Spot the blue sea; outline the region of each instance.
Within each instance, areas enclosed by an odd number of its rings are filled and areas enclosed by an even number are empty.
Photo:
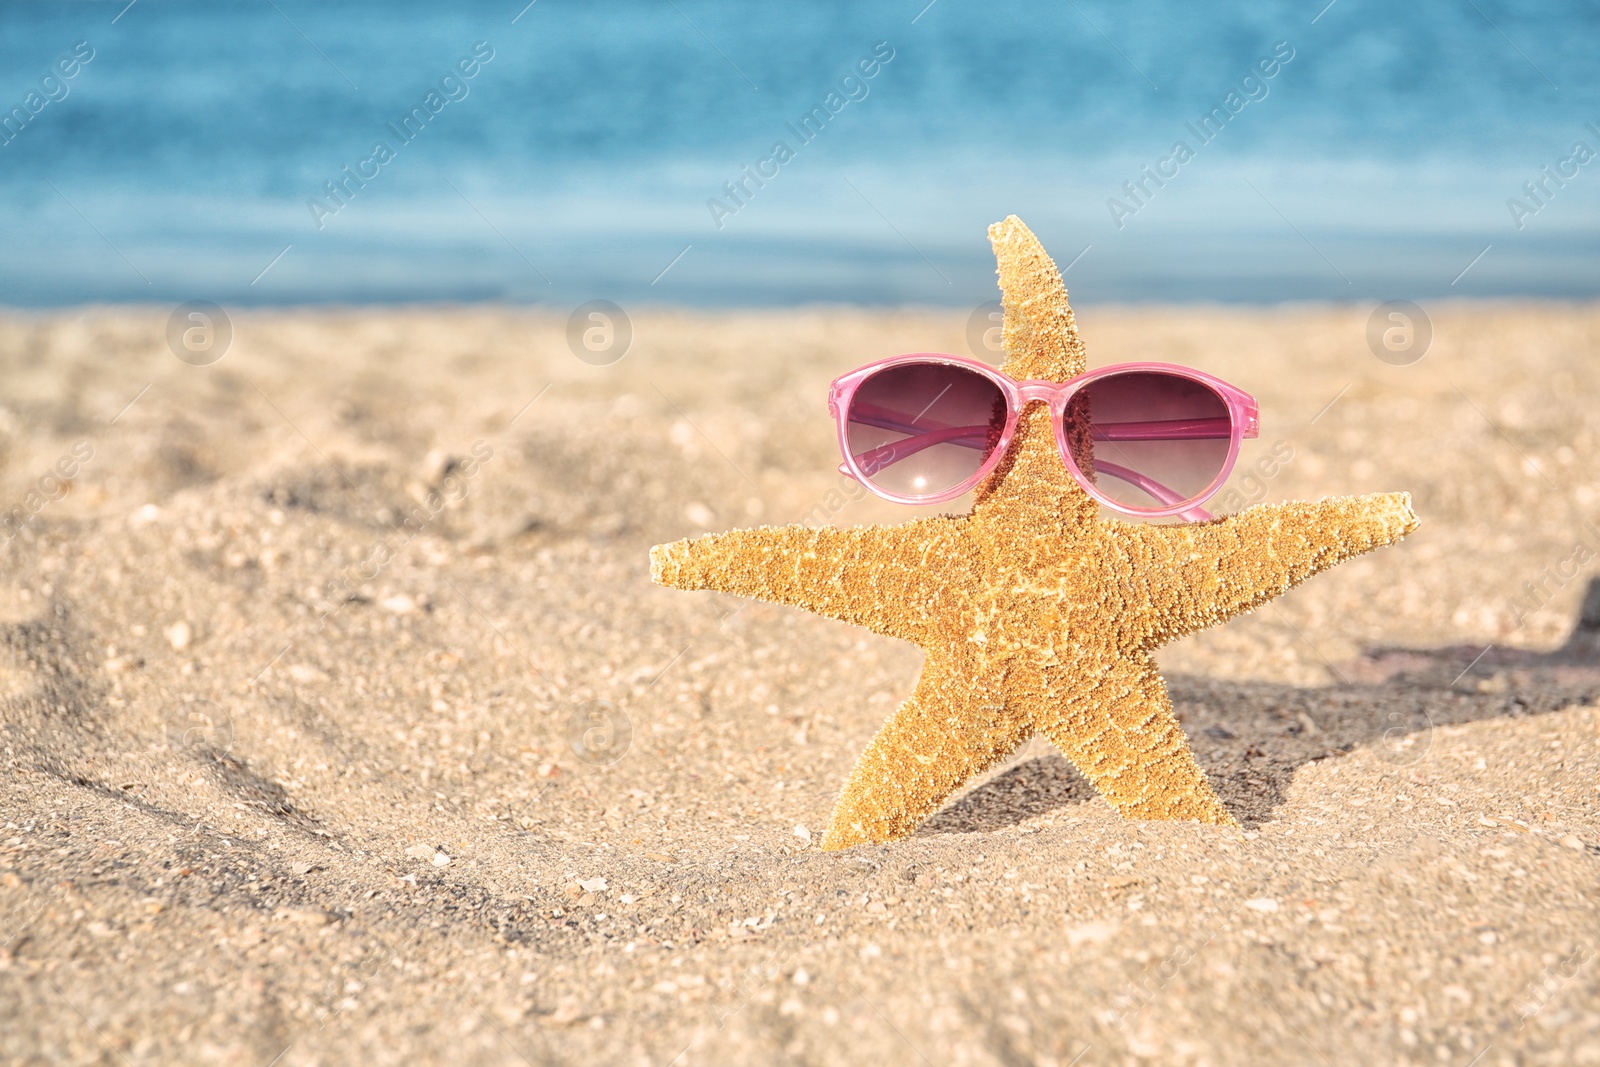
[[[1499,296],[1594,297],[1600,284],[1600,5],[1574,0],[1223,2],[817,2],[765,5],[697,0],[502,0],[315,3],[293,0],[12,3],[0,3],[0,303],[16,306],[207,299],[234,304],[490,301],[572,306],[587,299],[722,306],[812,303],[974,305],[995,295],[985,226],[1011,212],[1023,216],[1058,259],[1078,300],[1257,302]]]

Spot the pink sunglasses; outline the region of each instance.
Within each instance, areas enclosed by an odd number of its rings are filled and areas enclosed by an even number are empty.
[[[843,461],[839,469],[884,499],[905,504],[929,504],[949,500],[973,488],[996,467],[1010,444],[1024,407],[1033,400],[1049,404],[1058,447],[1068,472],[1093,499],[1118,513],[1141,518],[1177,516],[1195,522],[1212,518],[1198,505],[1220,490],[1236,460],[1242,438],[1258,436],[1258,409],[1254,397],[1212,376],[1176,365],[1152,362],[1119,363],[1063,382],[1017,381],[984,364],[953,355],[915,353],[878,360],[836,379],[830,387],[830,411],[836,418]],[[1070,442],[1075,430],[1088,426],[1087,441]]]

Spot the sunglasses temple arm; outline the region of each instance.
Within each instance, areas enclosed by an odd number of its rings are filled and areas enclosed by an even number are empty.
[[[975,449],[982,449],[987,441],[990,429],[986,424],[926,431],[893,443],[869,449],[852,458],[870,474],[909,457],[927,448],[946,443],[952,443]],[[840,471],[848,474],[848,464],[843,464]]]
[[[948,427],[935,423],[923,426],[916,425],[918,420],[907,422],[897,414],[872,405],[852,402],[845,417],[848,421],[918,437],[930,434],[958,431],[953,437],[987,437],[988,425],[972,425],[961,427]],[[929,443],[935,444],[952,438],[946,437]],[[967,447],[983,447],[979,444]]]
[[[1196,440],[1230,438],[1234,433],[1234,420],[1229,416],[1113,423],[1091,423],[1091,435],[1094,440],[1126,441]]]
[[[1095,459],[1095,473],[1109,475],[1136,487],[1168,506],[1180,504],[1184,498],[1169,488],[1138,472],[1104,460]],[[1196,504],[1179,513],[1186,521],[1209,521],[1214,517]]]

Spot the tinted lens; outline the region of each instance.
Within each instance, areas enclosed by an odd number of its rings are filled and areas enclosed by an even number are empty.
[[[975,475],[997,445],[1006,421],[1005,397],[998,386],[983,375],[961,367],[928,362],[904,364],[881,370],[862,383],[852,397],[846,420],[848,446],[857,466],[875,488],[899,497],[917,499],[933,497],[962,485]]]
[[[1156,510],[1195,500],[1213,484],[1226,462],[1232,439],[1232,420],[1225,400],[1205,383],[1166,372],[1132,371],[1096,379],[1075,394],[1067,409],[1065,427],[1070,449],[1080,469],[1106,497],[1125,507]]]

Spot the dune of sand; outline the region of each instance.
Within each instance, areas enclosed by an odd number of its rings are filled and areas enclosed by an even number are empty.
[[[1251,615],[1164,649],[1159,658],[1196,755],[1241,828],[1123,821],[1053,749],[1036,738],[901,843],[822,853],[819,840],[855,756],[918,676],[916,649],[794,610],[650,584],[648,547],[691,534],[761,522],[901,522],[913,512],[863,498],[841,479],[824,389],[833,375],[901,350],[968,351],[965,314],[831,309],[709,314],[637,309],[627,354],[603,366],[574,357],[564,316],[488,308],[238,312],[226,356],[203,367],[173,358],[164,310],[90,309],[0,317],[0,501],[9,513],[0,560],[0,1060],[17,1063],[888,1064],[1600,1064],[1600,737],[1600,594],[1588,585],[1600,547],[1600,307],[1550,304],[1440,305],[1426,357],[1394,367],[1367,348],[1367,307],[1079,309],[1092,364],[1162,358],[1212,371],[1260,397],[1263,427],[1231,484],[1234,504],[1409,489],[1424,525],[1402,544],[1347,563]]]

